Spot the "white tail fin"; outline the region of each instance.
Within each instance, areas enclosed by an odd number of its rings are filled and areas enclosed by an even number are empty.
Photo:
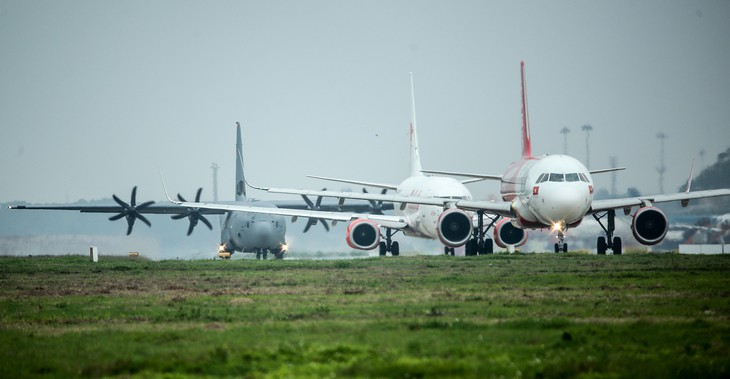
[[[521,61],[521,72],[522,94],[522,158],[531,158],[532,156],[531,148],[530,131],[528,110],[526,90],[525,65],[524,61]]]
[[[246,188],[243,164],[242,146],[241,131],[240,123],[236,122],[237,130],[236,155],[236,176],[235,201],[242,201],[246,200]]]
[[[423,176],[418,143],[415,107],[415,102],[413,78],[413,74],[410,72],[411,96],[411,106],[410,139],[410,177],[419,176]]]

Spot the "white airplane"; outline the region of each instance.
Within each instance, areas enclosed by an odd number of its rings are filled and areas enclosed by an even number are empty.
[[[279,214],[296,217],[305,217],[350,222],[346,234],[346,243],[354,249],[370,250],[379,247],[379,255],[386,255],[388,251],[394,256],[399,255],[399,243],[392,240],[393,234],[401,230],[404,235],[430,239],[438,239],[443,243],[445,252],[454,254],[454,248],[466,244],[470,239],[473,229],[473,213],[444,205],[462,200],[472,200],[472,194],[464,184],[483,179],[473,179],[462,182],[450,177],[434,177],[424,175],[422,171],[417,134],[412,74],[411,76],[410,170],[410,176],[397,185],[354,180],[320,177],[316,178],[353,184],[382,188],[384,193],[378,195],[365,193],[352,195],[361,195],[363,200],[369,200],[373,203],[387,201],[401,204],[395,206],[397,215],[393,216],[351,213],[317,212],[310,210],[287,210],[253,209],[249,207],[227,206],[220,204],[205,204],[171,200],[172,202],[188,207],[208,209],[220,209]],[[299,190],[295,193],[306,197],[313,193],[323,193],[326,197],[336,192]],[[410,202],[411,198],[427,198],[428,201]],[[345,193],[340,197],[340,204],[352,193]],[[385,195],[388,189],[397,191],[395,195]],[[273,189],[253,186],[253,188],[277,192]],[[372,201],[367,196],[376,196]],[[381,228],[385,230],[384,234],[380,233]]]
[[[10,206],[9,209],[38,210],[73,210],[85,213],[118,213],[108,219],[113,221],[125,218],[127,222],[127,235],[131,234],[134,224],[137,219],[151,227],[151,223],[143,214],[172,214],[172,219],[189,219],[187,234],[191,234],[198,223],[202,222],[212,231],[212,225],[204,215],[220,215],[221,236],[218,253],[220,257],[228,257],[237,251],[255,253],[257,257],[266,259],[269,253],[273,253],[276,258],[282,258],[288,248],[285,240],[286,230],[286,219],[281,215],[229,211],[221,209],[206,209],[198,207],[182,207],[165,203],[161,204],[149,201],[137,205],[137,187],[133,187],[131,200],[128,204],[113,194],[116,204],[104,205],[68,205],[46,206]],[[244,205],[274,209],[278,207],[287,207],[297,209],[315,208],[320,209],[351,209],[363,211],[373,211],[371,205],[367,202],[359,204],[323,204],[321,198],[316,199],[316,204],[304,196],[305,203],[290,201],[259,201],[247,198],[243,165],[241,133],[240,126],[237,122],[235,201],[224,203],[231,205]],[[305,227],[305,232],[318,220],[311,217]],[[200,202],[202,188],[197,191],[195,201]],[[389,204],[379,206],[377,210],[390,209]],[[186,200],[178,194],[179,201]]]

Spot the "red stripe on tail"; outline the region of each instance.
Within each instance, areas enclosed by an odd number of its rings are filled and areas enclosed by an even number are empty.
[[[525,74],[524,61],[521,61],[521,72],[522,94],[522,158],[532,158],[530,135],[530,131],[529,122],[527,102],[526,91],[526,85]]]

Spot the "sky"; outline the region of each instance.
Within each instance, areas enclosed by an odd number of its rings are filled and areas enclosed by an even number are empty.
[[[165,199],[159,173],[163,174],[169,190],[193,198],[197,187],[204,187],[203,199],[213,199],[211,163],[218,163],[219,200],[234,199],[235,122],[242,123],[247,180],[257,185],[277,187],[341,189],[345,187],[304,177],[311,174],[398,184],[408,175],[409,71],[414,74],[418,128],[423,166],[427,169],[499,174],[520,155],[520,61],[525,61],[534,154],[563,153],[562,128],[567,127],[567,152],[586,163],[586,134],[580,126],[590,124],[590,168],[609,168],[611,155],[627,170],[616,175],[618,192],[635,186],[644,194],[659,192],[660,147],[657,133],[665,132],[665,192],[674,191],[687,179],[693,158],[707,166],[730,145],[730,1],[238,1],[0,1],[0,202],[60,203],[119,196],[127,199],[136,184],[140,201]],[[494,182],[470,185],[476,199],[499,193]],[[597,186],[610,186],[611,173],[594,176]],[[274,199],[283,197],[249,190],[251,197]]]

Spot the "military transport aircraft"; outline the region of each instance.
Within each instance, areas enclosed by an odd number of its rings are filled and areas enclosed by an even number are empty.
[[[276,258],[282,258],[287,249],[285,238],[286,230],[286,220],[282,215],[254,213],[195,207],[183,207],[167,203],[156,203],[150,200],[137,205],[137,186],[132,189],[130,202],[128,203],[113,195],[116,204],[104,205],[9,206],[10,209],[31,210],[73,210],[85,213],[118,213],[108,219],[113,221],[125,218],[127,222],[127,235],[131,234],[134,224],[137,219],[151,227],[151,223],[143,214],[171,214],[173,219],[187,218],[189,222],[187,235],[191,234],[200,221],[212,230],[212,224],[204,215],[220,215],[221,237],[219,247],[219,257],[228,257],[236,251],[255,253],[257,257],[266,259],[269,253],[273,253]],[[302,196],[305,203],[290,201],[259,201],[247,198],[243,162],[241,132],[240,123],[237,124],[235,201],[222,203],[230,205],[243,205],[267,208],[285,207],[297,209],[334,210],[349,210],[380,213],[384,210],[392,210],[392,204],[378,204],[374,205],[367,201],[345,205],[341,203],[333,204],[322,202],[322,196],[313,202],[307,196]],[[305,226],[304,233],[320,220],[315,217],[310,217]],[[195,202],[200,202],[202,187],[196,193]],[[185,201],[184,197],[178,194],[178,201]],[[327,222],[321,223],[329,230]]]

